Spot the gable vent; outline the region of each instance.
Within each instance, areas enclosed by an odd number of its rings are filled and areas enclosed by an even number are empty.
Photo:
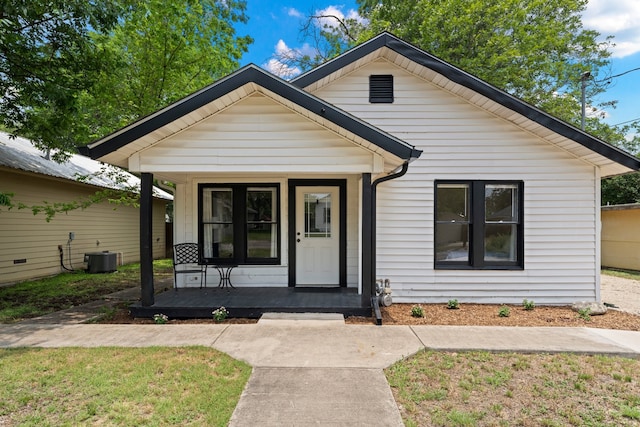
[[[393,103],[394,99],[393,88],[393,75],[369,75],[369,103]]]

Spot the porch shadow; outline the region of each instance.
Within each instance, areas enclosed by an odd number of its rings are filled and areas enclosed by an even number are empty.
[[[223,306],[229,311],[229,317],[259,318],[265,312],[279,312],[298,313],[302,312],[335,313],[340,313],[346,316],[372,316],[372,309],[369,302],[363,303],[363,297],[353,288],[305,288],[283,287],[248,287],[231,289],[213,288],[182,288],[177,291],[169,290],[155,295],[155,302],[152,306],[144,307],[139,301],[130,306],[131,313],[134,317],[151,318],[155,314],[161,313],[173,318],[211,318],[213,310]]]

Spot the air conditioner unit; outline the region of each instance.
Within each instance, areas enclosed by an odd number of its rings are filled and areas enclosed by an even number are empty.
[[[87,271],[90,273],[103,273],[112,272],[117,270],[117,253],[106,251],[101,252],[85,253],[84,257],[84,261],[87,265]]]

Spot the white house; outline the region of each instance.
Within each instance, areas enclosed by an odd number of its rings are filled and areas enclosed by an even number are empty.
[[[205,263],[236,265],[231,278],[240,295],[250,295],[251,290],[314,288],[321,301],[326,287],[337,287],[356,295],[364,309],[375,305],[376,279],[389,279],[396,302],[440,302],[455,298],[462,302],[520,303],[525,297],[539,304],[567,304],[577,300],[599,300],[600,238],[600,178],[640,170],[640,160],[387,33],[382,34],[289,82],[251,65],[85,148],[91,157],[141,173],[145,182],[155,177],[176,183],[175,214],[175,242],[199,242]],[[142,273],[142,307],[155,306],[152,275]],[[180,286],[187,287],[197,279],[188,277]],[[209,285],[216,285],[219,278],[209,274]]]

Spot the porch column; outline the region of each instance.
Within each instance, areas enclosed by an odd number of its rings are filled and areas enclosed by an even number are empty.
[[[362,192],[361,209],[362,213],[361,222],[361,239],[362,245],[361,254],[362,258],[361,263],[362,269],[361,273],[362,285],[362,301],[363,305],[367,305],[371,304],[372,290],[375,281],[374,276],[372,257],[374,253],[373,250],[373,236],[372,203],[373,201],[372,196],[371,173],[362,173]]]
[[[153,260],[152,246],[153,204],[152,192],[153,186],[153,174],[149,173],[142,173],[141,178],[140,201],[140,269],[141,291],[141,302],[142,306],[152,306],[154,302]]]

